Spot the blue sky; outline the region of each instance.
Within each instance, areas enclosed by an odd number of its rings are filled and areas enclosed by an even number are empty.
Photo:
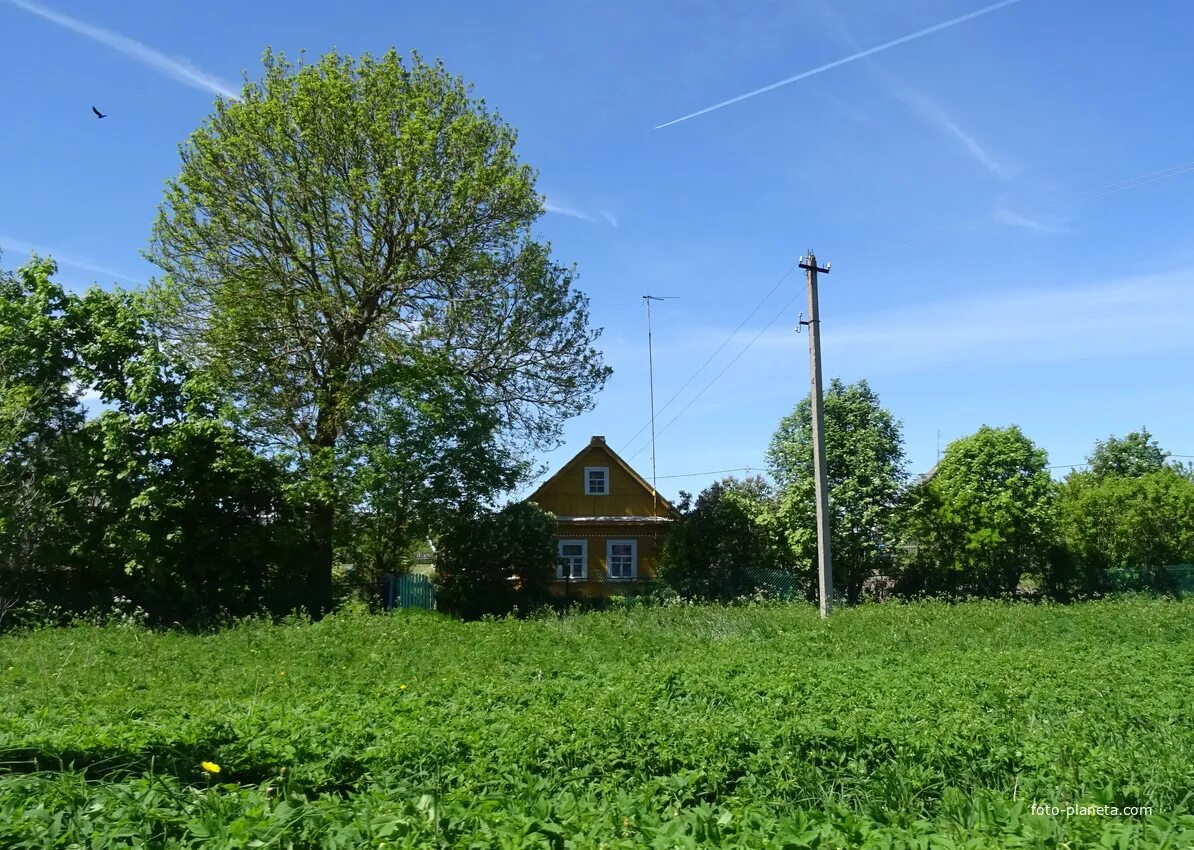
[[[719,476],[682,474],[762,465],[775,425],[808,390],[807,337],[792,332],[805,298],[799,271],[775,286],[809,247],[834,265],[821,287],[825,376],[866,377],[903,426],[911,472],[925,471],[945,444],[984,425],[1019,424],[1059,465],[1081,463],[1097,439],[1147,425],[1170,452],[1194,456],[1194,177],[1193,116],[1183,82],[1194,77],[1194,54],[1187,48],[1194,12],[1186,0],[1155,0],[1132,8],[1067,0],[1022,0],[669,127],[657,125],[991,6],[979,0],[839,0],[531,3],[227,2],[188,4],[0,1],[5,133],[0,133],[0,243],[6,268],[21,263],[33,247],[58,258],[63,282],[136,284],[155,272],[141,257],[164,182],[178,167],[177,146],[206,116],[218,91],[237,89],[242,71],[256,75],[262,50],[418,51],[446,63],[519,130],[520,156],[537,168],[551,210],[537,226],[560,260],[576,263],[613,375],[595,411],[568,422],[565,446],[540,459],[556,467],[598,433],[649,477],[648,422],[645,294],[679,297],[653,307],[659,492],[697,491]],[[774,292],[668,408],[665,404],[774,288]]]

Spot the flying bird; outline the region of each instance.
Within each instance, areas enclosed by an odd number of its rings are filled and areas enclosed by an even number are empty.
[[[92,106],[91,108],[96,117],[100,119],[107,117],[105,114],[100,112],[96,107]]]

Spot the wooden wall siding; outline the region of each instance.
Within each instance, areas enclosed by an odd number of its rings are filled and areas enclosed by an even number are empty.
[[[603,445],[590,445],[568,463],[554,479],[548,482],[532,497],[540,506],[559,516],[668,516],[664,502],[654,503],[650,490],[630,476],[608,453]],[[585,467],[607,467],[609,471],[608,484],[609,494],[604,496],[586,496]]]
[[[568,584],[562,581],[558,581],[551,584],[548,592],[555,597],[567,597],[573,599],[583,599],[604,598],[614,596],[623,595],[637,586],[637,582],[580,582],[574,581]]]

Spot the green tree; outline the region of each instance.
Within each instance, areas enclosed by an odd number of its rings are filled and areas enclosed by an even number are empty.
[[[1097,441],[1093,452],[1087,459],[1091,473],[1097,478],[1112,476],[1137,477],[1159,470],[1164,466],[1169,453],[1162,449],[1146,428],[1138,432],[1132,432],[1121,438],[1111,436],[1104,440]]]
[[[1101,477],[1093,471],[1072,473],[1061,486],[1058,499],[1058,530],[1064,545],[1073,558],[1076,569],[1068,592],[1102,592],[1113,588],[1113,570],[1131,573],[1143,586],[1163,589],[1166,583],[1164,567],[1183,562],[1194,562],[1194,481],[1168,465],[1135,476],[1109,475]]]
[[[586,411],[608,375],[588,325],[587,298],[572,288],[573,272],[552,261],[549,248],[533,239],[530,228],[543,210],[533,171],[514,156],[515,133],[440,65],[427,65],[416,55],[406,66],[392,50],[379,59],[328,55],[315,64],[293,65],[267,51],[263,81],[246,84],[241,102],[225,101],[181,149],[182,173],[168,184],[148,256],[167,273],[159,291],[173,334],[186,343],[188,355],[229,386],[256,430],[289,449],[308,483],[311,512],[310,560],[305,581],[313,612],[325,610],[330,601],[336,519],[348,487],[338,451],[345,436],[378,409],[378,394],[401,390],[404,375],[435,375],[443,387],[469,386],[469,400],[496,418],[502,442],[520,455],[558,439],[562,419]]]
[[[1053,529],[1054,486],[1047,469],[1047,453],[1033,444],[1017,426],[998,428],[983,426],[973,435],[951,442],[932,476],[911,489],[904,521],[905,551],[912,550],[911,561],[905,565],[901,582],[902,588],[993,595],[1015,592],[1024,573],[1044,574],[1048,567]]]
[[[292,584],[296,529],[285,476],[277,463],[255,454],[250,443],[229,418],[231,410],[208,376],[193,372],[173,358],[156,327],[151,309],[139,293],[92,289],[70,305],[80,331],[78,382],[96,389],[105,408],[81,429],[86,453],[71,482],[71,492],[84,510],[84,537],[76,557],[91,572],[128,577],[130,594],[158,621],[207,621],[223,614],[245,614],[266,607],[288,608],[285,587]]]
[[[682,513],[669,530],[661,555],[658,573],[661,580],[685,598],[727,600],[754,592],[759,586],[761,571],[788,567],[782,532],[775,517],[775,490],[759,475],[744,479],[728,478],[711,485],[699,494],[693,507],[688,509],[687,498],[681,501]]]
[[[525,610],[546,603],[556,568],[556,522],[553,515],[530,501],[511,503],[499,512],[487,512],[474,505],[461,508],[440,538],[437,553],[437,595],[439,607],[467,619],[475,619],[487,614],[504,615],[518,608]]]
[[[84,420],[75,374],[78,331],[71,307],[72,299],[52,278],[57,269],[52,260],[35,258],[14,273],[0,272],[0,563],[8,593],[29,596],[49,570],[64,563],[72,544],[71,531],[77,524],[76,508],[69,491],[78,453],[78,433]]]
[[[836,378],[829,383],[824,400],[826,474],[829,496],[834,585],[853,603],[860,598],[864,581],[874,573],[886,573],[891,569],[894,541],[894,513],[906,475],[901,427],[864,379],[848,386]],[[805,398],[782,420],[771,441],[767,457],[773,476],[781,488],[779,511],[796,558],[811,581],[816,560],[816,514],[810,397]]]
[[[0,274],[0,516],[0,585],[28,601],[39,599],[75,609],[109,603],[114,595],[130,596],[162,621],[206,619],[223,612],[243,613],[276,600],[269,585],[283,585],[289,514],[281,468],[256,454],[226,416],[226,406],[210,382],[178,365],[164,347],[145,299],[134,293],[93,289],[81,296],[67,293],[52,280],[54,262],[37,259],[14,274]],[[79,399],[85,390],[96,392],[104,406],[99,415],[88,420]]]

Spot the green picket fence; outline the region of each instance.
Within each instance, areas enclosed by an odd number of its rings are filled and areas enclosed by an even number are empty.
[[[428,576],[415,574],[404,574],[399,576],[390,575],[386,577],[383,590],[384,606],[386,610],[415,607],[435,611],[436,603],[434,586]]]

